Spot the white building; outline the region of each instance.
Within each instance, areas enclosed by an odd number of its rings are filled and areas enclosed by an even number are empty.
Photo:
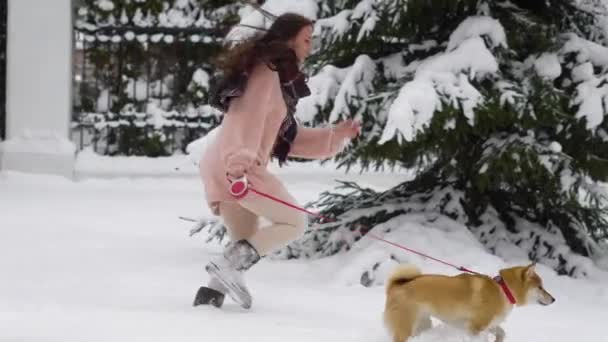
[[[73,177],[76,149],[69,137],[69,129],[72,107],[72,29],[73,25],[71,0],[8,0],[7,22],[6,67],[6,139],[0,143],[0,169],[39,173],[49,173]]]

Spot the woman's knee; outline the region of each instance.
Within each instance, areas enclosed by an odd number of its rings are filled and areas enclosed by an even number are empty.
[[[257,232],[258,226],[258,217],[246,209],[234,203],[221,203],[219,213],[222,218],[225,227],[228,235],[230,236],[231,240],[237,240],[249,238]]]

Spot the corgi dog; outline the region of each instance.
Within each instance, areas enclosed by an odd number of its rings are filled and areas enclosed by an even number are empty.
[[[451,326],[465,329],[472,336],[476,336],[482,332],[488,331],[496,336],[495,342],[503,342],[506,332],[499,326],[514,307],[530,304],[550,305],[556,299],[544,289],[542,280],[535,271],[535,264],[501,269],[497,278],[479,274],[461,274],[453,276],[422,274],[416,267],[401,265],[391,274],[386,285],[386,299],[384,313],[384,321],[395,342],[406,342],[411,336],[415,336],[432,327],[431,316]]]

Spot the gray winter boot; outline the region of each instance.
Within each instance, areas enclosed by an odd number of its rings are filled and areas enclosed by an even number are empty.
[[[209,275],[219,280],[226,289],[227,293],[231,298],[245,309],[250,309],[252,302],[252,298],[243,280],[242,273],[247,270],[259,261],[260,257],[258,253],[248,241],[244,240],[238,240],[240,241],[230,242],[225,249],[222,257],[210,261],[205,268]]]

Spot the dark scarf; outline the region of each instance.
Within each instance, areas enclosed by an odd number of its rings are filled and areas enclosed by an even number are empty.
[[[307,76],[297,69],[297,65],[290,61],[278,60],[268,65],[271,69],[279,73],[282,93],[287,109],[286,117],[281,124],[277,137],[274,144],[271,156],[277,158],[281,167],[286,161],[293,142],[297,134],[298,124],[295,117],[296,106],[300,98],[310,95],[310,90],[307,85]],[[230,79],[220,80],[217,87],[210,92],[210,104],[221,111],[225,113],[228,109],[231,98],[235,97],[242,96],[247,82],[247,74],[241,74]]]

